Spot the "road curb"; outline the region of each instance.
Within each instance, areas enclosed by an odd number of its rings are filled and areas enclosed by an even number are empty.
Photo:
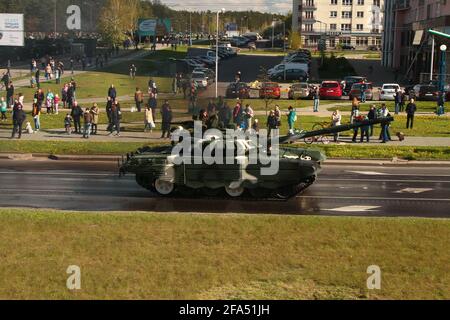
[[[450,167],[450,161],[422,161],[412,160],[390,159],[341,159],[331,158],[326,160],[323,164],[329,166],[346,166],[350,165],[361,166],[393,166],[403,167],[407,166],[422,167]],[[13,160],[48,159],[58,161],[84,161],[107,162],[115,162],[121,159],[122,155],[69,155],[35,154],[18,154],[0,153],[0,159]]]
[[[354,165],[357,166],[373,166],[396,167],[404,167],[408,166],[421,167],[450,167],[450,161],[428,161],[406,160],[400,160],[378,159],[329,159],[324,162],[325,165],[342,166]]]

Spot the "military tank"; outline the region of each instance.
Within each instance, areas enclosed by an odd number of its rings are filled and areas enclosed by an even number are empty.
[[[136,182],[141,186],[161,196],[177,196],[191,197],[214,196],[227,196],[233,198],[246,197],[258,199],[265,198],[286,200],[300,193],[314,183],[326,158],[320,150],[293,147],[285,145],[305,138],[345,131],[364,126],[380,123],[392,122],[392,117],[373,120],[307,132],[297,132],[292,135],[277,137],[282,145],[277,153],[278,166],[276,174],[268,174],[263,171],[270,169],[271,164],[268,158],[273,159],[270,147],[263,147],[247,139],[235,139],[232,144],[222,143],[219,148],[223,148],[222,158],[228,158],[220,163],[210,163],[202,157],[201,161],[197,161],[194,148],[190,149],[183,154],[184,159],[193,160],[180,163],[180,156],[173,153],[178,143],[166,146],[144,147],[121,158],[119,165],[121,174],[131,173],[135,174]],[[214,149],[221,140],[210,137],[199,139],[192,143],[199,145],[202,150],[208,149]],[[255,163],[250,157],[256,151],[260,161]]]

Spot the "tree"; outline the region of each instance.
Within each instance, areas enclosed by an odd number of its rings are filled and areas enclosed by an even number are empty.
[[[289,40],[291,49],[297,50],[298,49],[302,47],[302,43],[300,34],[297,32],[295,31],[290,33]]]

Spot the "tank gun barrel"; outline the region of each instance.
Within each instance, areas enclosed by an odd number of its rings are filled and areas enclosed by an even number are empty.
[[[351,130],[357,128],[378,124],[383,124],[388,123],[394,121],[394,117],[383,117],[378,119],[359,121],[361,122],[356,122],[352,124],[342,125],[326,128],[318,130],[302,132],[298,134],[280,137],[280,143],[291,143],[305,138],[337,133]]]

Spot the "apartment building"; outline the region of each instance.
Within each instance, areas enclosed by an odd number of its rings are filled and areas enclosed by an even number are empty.
[[[409,80],[414,81],[423,81],[428,78],[431,72],[432,46],[431,35],[427,32],[430,29],[450,34],[450,0],[386,0],[384,28],[382,64],[387,67],[396,69]],[[448,39],[441,37],[435,37],[435,45],[433,74],[437,75],[441,54],[438,47],[442,44],[449,46]]]
[[[316,47],[320,40],[326,41],[327,47],[336,47],[339,43],[353,46],[358,49],[366,49],[370,46],[374,46],[381,47],[381,43],[383,24],[383,10],[384,0],[293,0],[293,5],[292,30],[300,33],[304,46],[309,47]]]

